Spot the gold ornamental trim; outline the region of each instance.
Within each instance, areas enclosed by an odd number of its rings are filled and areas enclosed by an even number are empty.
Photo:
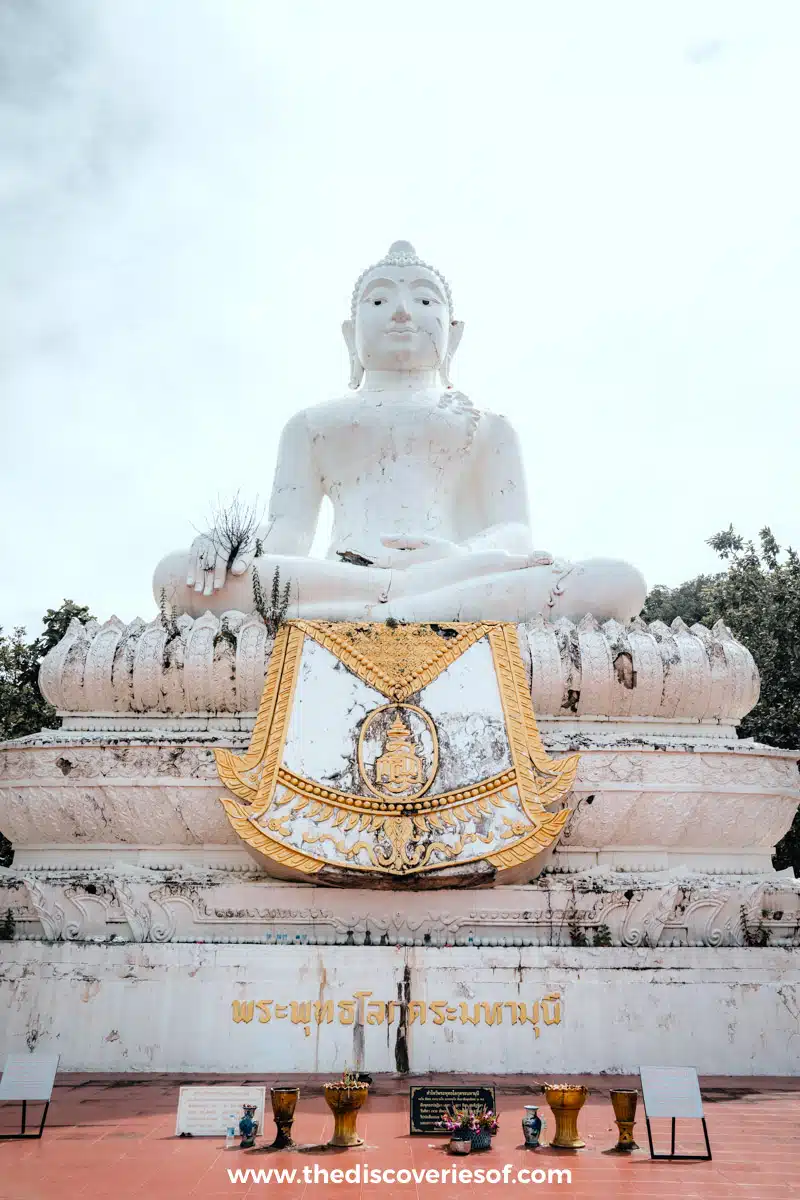
[[[316,860],[306,854],[288,848],[257,829],[252,823],[243,807],[230,797],[222,796],[220,799],[233,829],[246,843],[281,866],[288,867],[306,874],[312,874],[320,870],[324,864],[324,860]]]
[[[496,671],[512,757],[523,805],[531,818],[536,811],[557,801],[573,787],[580,756],[575,754],[559,760],[551,759],[543,745],[536,721],[515,625],[494,625],[489,632],[489,639]]]
[[[537,828],[531,835],[511,846],[485,856],[488,861],[499,870],[506,869],[523,864],[551,845],[561,833],[570,814],[570,808],[565,808],[553,814],[546,814]]]
[[[363,624],[298,620],[293,623],[321,646],[335,654],[360,679],[390,699],[400,702],[405,701],[429,684],[458,659],[465,650],[485,636],[490,626],[486,623],[477,624],[444,622],[433,625],[410,624],[393,627],[390,641],[385,636],[386,625],[379,623]]]
[[[279,628],[272,651],[261,700],[248,749],[243,755],[236,755],[228,749],[214,750],[219,776],[224,785],[247,804],[254,804],[260,796],[264,796],[268,805],[274,791],[284,747],[302,652],[304,635],[296,623],[286,623]]]
[[[278,784],[297,797],[302,797],[312,803],[326,804],[360,813],[374,813],[379,812],[398,813],[410,811],[423,815],[445,808],[472,803],[471,815],[477,816],[479,811],[490,811],[481,801],[490,802],[493,796],[516,784],[516,773],[512,770],[500,773],[478,784],[438,794],[433,797],[424,796],[417,800],[364,797],[320,785],[307,780],[282,767],[278,775]],[[274,802],[276,808],[288,802],[281,798]],[[261,816],[261,811],[252,811],[251,816]]]
[[[233,829],[251,847],[280,866],[311,876],[327,865],[353,870],[402,876],[485,860],[501,871],[523,864],[557,840],[570,814],[568,807],[547,811],[566,797],[574,782],[579,755],[551,759],[539,736],[515,626],[497,623],[396,626],[292,621],[282,625],[274,643],[250,746],[244,755],[215,749],[220,779],[233,795],[220,798]],[[364,785],[371,786],[363,760],[364,729],[380,711],[397,707],[398,716],[385,735],[382,772],[401,793],[406,779],[410,788],[419,769],[412,736],[398,714],[404,709],[415,710],[433,731],[437,758],[421,790],[392,795],[370,786],[370,797],[319,785],[288,770],[282,761],[305,638],[310,637],[391,702],[372,710],[360,732],[356,758]],[[491,651],[513,767],[475,784],[432,796],[426,794],[435,779],[438,763],[438,736],[431,716],[418,706],[405,704],[484,636]],[[302,849],[288,843],[298,817],[303,820]]]
[[[346,833],[357,827],[345,812],[337,813],[331,832],[306,835],[303,852],[276,841],[253,824],[250,812],[230,797],[219,798],[235,831],[252,847],[278,863],[311,874],[334,864],[320,852],[316,854],[307,846],[328,842],[351,858],[364,849],[371,859],[367,865],[350,860],[344,864],[347,870],[396,874],[414,874],[450,865],[465,846],[477,842],[486,844],[486,838],[474,833],[464,833],[454,849],[441,841],[430,841],[431,831],[446,832],[465,823],[474,813],[464,805],[448,811],[410,816],[394,812],[363,816],[358,830],[367,834],[383,833],[389,848],[385,853],[376,853],[372,844],[364,839],[347,848],[342,843],[336,832]],[[484,850],[466,858],[458,858],[459,866],[485,859],[496,865],[510,866],[526,861],[553,839],[547,837],[544,842],[516,859],[509,849],[490,855]],[[289,793],[279,801],[286,806],[299,798],[300,802],[286,816],[271,818],[267,826],[277,833],[287,834],[290,828],[283,824],[292,816],[300,815],[304,807],[303,798]],[[414,831],[426,837],[416,862],[407,849]],[[495,793],[491,803],[500,808],[512,798],[505,792]],[[436,850],[444,852],[450,861],[431,865],[427,861]],[[510,830],[504,836],[513,836]]]

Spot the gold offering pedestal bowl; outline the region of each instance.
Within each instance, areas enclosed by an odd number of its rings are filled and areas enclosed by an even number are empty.
[[[588,1089],[584,1085],[564,1084],[544,1084],[543,1089],[548,1104],[553,1112],[555,1120],[555,1132],[550,1142],[550,1146],[568,1149],[579,1149],[585,1147],[585,1143],[580,1136],[577,1127],[578,1114],[588,1095]]]
[[[341,1083],[328,1083],[323,1085],[324,1098],[334,1117],[334,1127],[333,1136],[327,1144],[332,1147],[346,1147],[363,1145],[363,1139],[357,1134],[356,1127],[358,1113],[368,1097],[369,1084],[345,1085]]]
[[[295,1110],[299,1096],[299,1088],[295,1087],[277,1085],[270,1089],[273,1117],[276,1127],[276,1135],[270,1149],[282,1149],[291,1148],[295,1146],[292,1136],[292,1128]]]
[[[625,1089],[614,1089],[610,1091],[610,1096],[617,1126],[619,1131],[618,1143],[613,1148],[613,1152],[628,1153],[639,1148],[633,1138],[633,1134],[638,1098],[638,1091]]]

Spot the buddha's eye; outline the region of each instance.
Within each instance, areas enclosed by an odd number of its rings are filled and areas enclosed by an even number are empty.
[[[374,306],[378,306],[382,304],[384,302],[383,299],[374,299],[373,302]]]
[[[427,306],[431,303],[430,299],[423,298],[422,300],[422,304]]]

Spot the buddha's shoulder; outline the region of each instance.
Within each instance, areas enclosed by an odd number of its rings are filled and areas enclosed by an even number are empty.
[[[479,415],[479,427],[484,437],[495,439],[515,436],[514,428],[509,418],[504,414],[488,409],[476,409]]]
[[[283,431],[283,437],[295,440],[312,436],[339,420],[346,414],[347,396],[339,399],[328,400],[297,411],[286,421]]]
[[[336,422],[356,411],[357,404],[352,395],[345,395],[323,401],[300,410],[291,417],[288,424],[314,429],[332,422]]]

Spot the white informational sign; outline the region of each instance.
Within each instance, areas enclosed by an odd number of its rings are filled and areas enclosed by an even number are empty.
[[[675,1068],[657,1067],[640,1067],[640,1074],[645,1111],[648,1118],[703,1118],[703,1110],[698,1078],[696,1069],[692,1067]]]
[[[238,1134],[238,1123],[243,1114],[243,1104],[252,1104],[256,1106],[254,1118],[258,1123],[259,1132],[263,1131],[266,1087],[248,1086],[183,1086],[180,1091],[175,1135],[209,1136],[224,1137],[227,1131],[230,1114],[234,1115]]]
[[[7,1058],[0,1083],[0,1101],[31,1101],[50,1102],[60,1056],[59,1054],[34,1053],[12,1054]]]

